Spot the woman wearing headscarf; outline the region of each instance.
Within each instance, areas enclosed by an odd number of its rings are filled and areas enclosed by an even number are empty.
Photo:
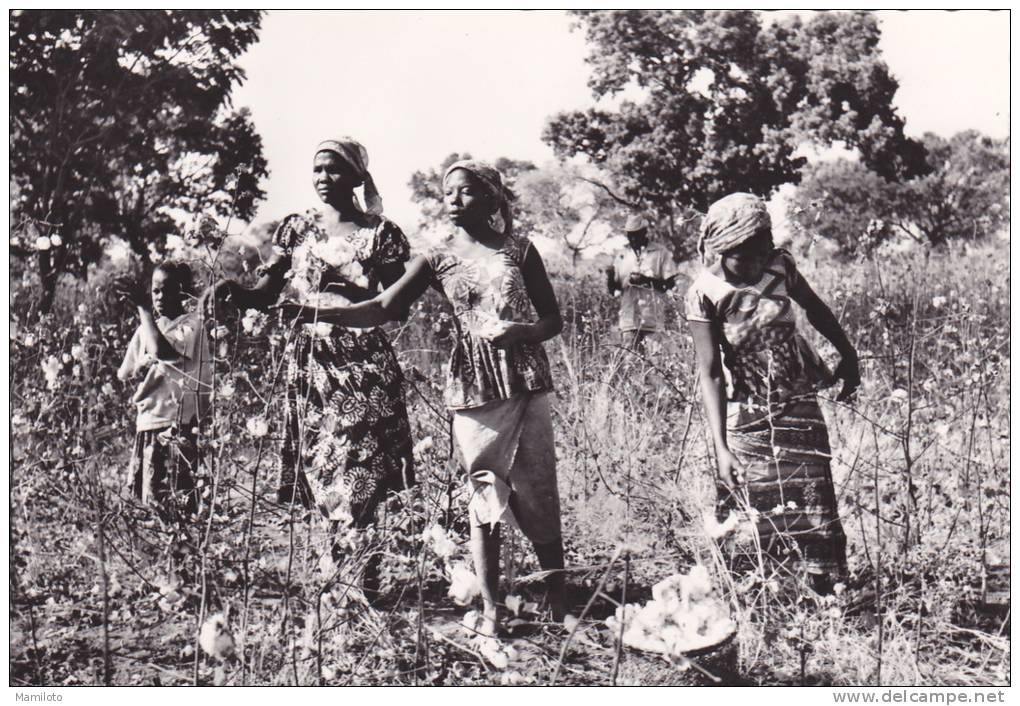
[[[279,494],[281,502],[297,502],[317,509],[335,525],[361,527],[372,524],[377,508],[388,492],[403,489],[414,482],[412,448],[401,371],[385,332],[380,328],[354,329],[318,320],[299,325],[288,343]],[[219,284],[216,291],[241,308],[267,309],[281,299],[311,308],[367,301],[402,276],[410,247],[400,228],[382,216],[382,203],[369,170],[366,148],[349,137],[321,142],[314,152],[313,185],[324,207],[285,217],[272,238],[278,258],[262,269],[262,278],[254,288],[245,288],[230,279]],[[374,565],[370,564],[365,575],[366,592],[375,588]],[[355,192],[363,188],[363,206]]]
[[[564,616],[563,554],[550,403],[553,382],[543,342],[559,334],[563,327],[558,304],[539,253],[527,238],[512,233],[511,195],[498,171],[478,161],[460,161],[449,166],[443,177],[444,202],[454,228],[444,242],[410,262],[402,279],[375,298],[345,307],[292,307],[292,314],[305,321],[326,321],[347,326],[375,326],[397,317],[431,285],[452,304],[457,334],[446,375],[446,404],[451,411],[455,446],[467,475],[472,552],[483,598],[483,634],[495,634],[501,617],[498,596],[500,524],[512,521],[533,542],[541,567],[550,573],[546,583],[548,604],[556,621]]]
[[[751,194],[734,193],[712,204],[703,222],[699,246],[705,267],[688,289],[685,308],[698,359],[703,402],[716,451],[720,514],[739,508],[751,511],[764,553],[790,574],[805,572],[818,590],[824,591],[846,570],[845,537],[839,518],[830,467],[831,455],[826,424],[817,400],[817,391],[841,378],[845,382],[837,400],[847,399],[861,383],[856,352],[834,315],[798,271],[791,253],[773,246],[771,222],[763,200]],[[804,308],[808,322],[832,343],[842,358],[833,375],[797,330],[793,302]]]

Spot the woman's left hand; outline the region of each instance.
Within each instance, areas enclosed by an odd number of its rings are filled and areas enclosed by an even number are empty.
[[[110,286],[110,290],[117,299],[128,304],[146,309],[151,307],[148,292],[144,286],[139,282],[129,277],[121,277],[115,279]]]
[[[861,383],[859,361],[855,353],[855,355],[843,356],[839,364],[836,368],[833,374],[834,378],[843,380],[843,386],[836,398],[836,401],[846,401],[856,392]]]
[[[531,324],[511,322],[506,324],[503,328],[502,331],[488,338],[489,342],[495,347],[503,349],[507,349],[518,343],[522,343],[527,341],[531,330]]]

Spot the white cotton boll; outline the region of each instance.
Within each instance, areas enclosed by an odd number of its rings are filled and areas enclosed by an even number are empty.
[[[53,247],[58,247],[62,246],[63,242],[61,236],[55,234],[49,237],[50,242]]]
[[[51,246],[51,242],[49,238],[44,236],[37,237],[35,245],[36,249],[42,251],[49,250]]]
[[[227,628],[223,613],[217,613],[207,618],[200,631],[199,640],[200,647],[210,656],[221,660],[226,659],[233,655],[234,649],[234,640]]]
[[[466,612],[462,619],[460,624],[462,629],[469,634],[476,635],[480,630],[482,623],[482,617],[479,611],[475,610],[471,610]]]
[[[713,513],[705,513],[703,517],[703,521],[706,534],[713,539],[718,539],[727,535],[732,532],[738,527],[740,519],[738,514],[731,511],[725,520],[720,524]]]
[[[225,399],[231,399],[234,395],[236,390],[233,383],[227,382],[219,387],[218,392],[221,397]]]
[[[657,601],[668,602],[678,597],[679,585],[680,576],[674,575],[663,580],[653,585],[652,590],[653,599]]]
[[[40,364],[47,382],[48,389],[53,390],[55,388],[61,368],[61,362],[55,355],[51,355],[44,359]]]
[[[499,641],[494,638],[486,638],[479,638],[478,644],[479,652],[497,669],[501,670],[506,669],[509,665],[509,659],[507,655],[501,648]]]
[[[71,357],[76,360],[80,361],[84,359],[84,347],[79,344],[74,344],[71,349]]]
[[[434,442],[432,436],[427,436],[413,446],[413,452],[414,456],[419,457],[434,447]]]
[[[519,615],[522,604],[522,599],[516,595],[509,595],[505,597],[504,603],[508,610],[515,616]]]
[[[247,420],[246,425],[248,431],[250,435],[256,438],[264,437],[268,432],[268,424],[264,417],[252,417]]]
[[[643,650],[681,656],[686,652],[716,645],[736,630],[726,606],[711,594],[712,588],[708,569],[701,565],[696,565],[686,574],[676,574],[653,585],[653,600],[642,606],[632,605],[617,610],[615,615],[605,622],[617,637],[622,624],[624,644]]]
[[[465,564],[456,564],[450,569],[451,574],[450,583],[448,594],[454,601],[460,605],[468,605],[480,592],[480,586],[479,581],[473,572]]]
[[[696,564],[688,573],[688,580],[685,586],[686,589],[684,597],[689,600],[697,600],[710,593],[712,589],[711,578],[707,568],[700,564]]]
[[[248,309],[241,321],[242,328],[246,334],[257,336],[263,332],[265,326],[268,322],[268,316],[263,312],[253,309]]]
[[[433,551],[440,557],[445,559],[455,554],[458,548],[456,542],[452,540],[445,529],[441,526],[437,524],[427,529],[423,532],[423,539],[428,542]]]

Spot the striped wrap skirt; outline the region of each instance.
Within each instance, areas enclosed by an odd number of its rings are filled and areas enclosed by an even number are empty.
[[[729,447],[745,468],[743,482],[732,492],[722,484],[718,489],[717,516],[723,520],[733,510],[744,511],[753,518],[752,526],[757,538],[757,550],[791,574],[804,572],[810,576],[834,579],[842,576],[846,569],[846,539],[839,516],[830,465],[831,453],[826,424],[815,393],[799,396],[778,404],[756,406],[746,403],[731,402],[728,407],[727,434]]]

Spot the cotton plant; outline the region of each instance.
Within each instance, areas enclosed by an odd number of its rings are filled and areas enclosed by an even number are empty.
[[[463,546],[457,542],[447,529],[438,524],[433,524],[423,531],[421,537],[425,545],[440,559],[443,569],[443,573],[448,582],[447,595],[459,605],[467,606],[480,594],[481,588],[480,581],[467,562],[462,559]]]

